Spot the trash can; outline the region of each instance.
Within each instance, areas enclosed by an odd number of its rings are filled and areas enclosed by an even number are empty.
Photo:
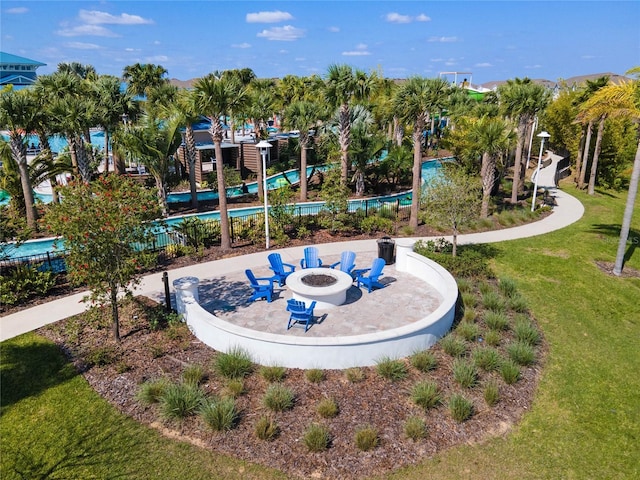
[[[383,237],[377,240],[378,248],[378,257],[384,259],[386,265],[394,264],[395,260],[394,250],[395,248],[395,242],[389,237]]]

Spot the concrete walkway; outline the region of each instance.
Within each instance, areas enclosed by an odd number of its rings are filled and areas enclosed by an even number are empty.
[[[550,187],[548,195],[556,201],[552,214],[539,221],[526,225],[494,231],[462,235],[458,237],[459,244],[490,243],[531,237],[548,233],[565,227],[579,220],[584,212],[584,207],[578,200],[565,192]],[[59,299],[0,318],[0,342],[82,312],[86,309],[86,304],[81,301],[87,291]],[[169,271],[170,281],[186,276],[193,276],[202,280],[236,275],[248,268],[258,268],[267,266],[266,251],[252,254],[227,258],[211,262],[198,264]],[[378,255],[376,239],[319,244],[318,247],[322,257],[338,257],[343,250],[351,250],[357,253]],[[135,294],[144,295],[164,303],[164,294],[161,271],[144,277]],[[303,255],[303,247],[292,247],[278,250],[286,263],[298,264]],[[415,240],[431,240],[437,237],[422,237]]]

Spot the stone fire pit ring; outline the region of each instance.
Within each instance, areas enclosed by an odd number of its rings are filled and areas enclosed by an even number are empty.
[[[305,302],[307,305],[313,301],[316,301],[316,309],[330,309],[345,303],[348,289],[353,285],[353,278],[348,274],[339,270],[324,268],[310,268],[296,271],[290,274],[287,278],[286,283],[287,287],[291,290],[293,298]],[[312,277],[315,276],[320,280],[326,280],[326,277],[333,277],[335,283],[329,285],[319,286],[308,285],[308,283],[316,283],[305,277]]]

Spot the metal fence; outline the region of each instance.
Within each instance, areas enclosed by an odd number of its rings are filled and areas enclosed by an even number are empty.
[[[219,220],[199,220],[194,217],[168,229],[155,231],[151,243],[137,247],[142,250],[161,251],[166,250],[169,245],[180,245],[198,248],[201,245],[208,247],[220,245],[221,241],[221,232]],[[0,275],[4,276],[15,270],[20,266],[27,266],[42,271],[51,271],[55,273],[63,273],[67,271],[66,260],[67,251],[60,249],[55,252],[49,252],[0,260]],[[406,199],[401,197],[384,200],[363,200],[359,202],[349,204],[348,212],[366,217],[376,214],[389,218],[404,220],[409,217],[409,206]],[[229,217],[231,242],[236,245],[251,242],[264,233],[264,212],[259,212],[245,215]],[[287,211],[294,218],[289,228],[294,229],[302,225],[305,217],[316,216],[328,210],[322,203],[309,203],[294,206]],[[270,218],[274,215],[272,210]]]

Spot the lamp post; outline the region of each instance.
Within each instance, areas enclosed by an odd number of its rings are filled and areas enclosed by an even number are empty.
[[[536,115],[532,126],[530,140],[527,154],[527,158],[525,170],[528,170],[530,163],[531,151],[534,133],[537,128],[538,122],[538,118]]]
[[[270,148],[271,148],[271,144],[265,140],[261,140],[260,142],[256,144],[256,147],[260,153],[262,158],[262,176],[263,186],[264,208],[265,225],[266,247],[267,251],[269,248],[269,225],[268,204],[267,185],[266,164],[266,160],[267,154]]]
[[[531,209],[532,213],[535,209],[535,203],[538,186],[539,175],[541,167],[541,162],[545,140],[546,139],[550,138],[550,134],[546,130],[537,135],[537,137],[541,138],[540,154],[539,155],[537,168],[535,174],[534,188]]]

